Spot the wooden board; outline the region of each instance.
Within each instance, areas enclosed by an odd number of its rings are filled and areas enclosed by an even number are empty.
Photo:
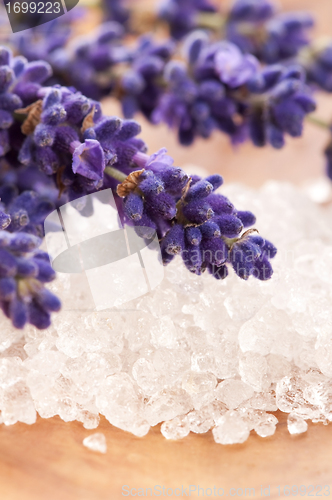
[[[180,441],[166,441],[157,425],[145,438],[139,438],[113,427],[103,418],[98,430],[105,434],[108,447],[106,456],[83,447],[82,439],[96,431],[87,431],[77,422],[65,423],[56,417],[48,420],[41,419],[34,425],[17,424],[9,427],[0,426],[0,500],[121,500],[129,488],[152,488],[156,485],[174,490],[173,498],[177,497],[174,489],[184,487],[188,493],[190,485],[202,488],[223,488],[225,497],[231,497],[238,489],[238,496],[253,497],[253,487],[256,498],[261,496],[261,487],[274,499],[278,498],[278,487],[309,485],[332,485],[331,459],[332,425],[310,424],[308,433],[297,436],[290,436],[287,429],[285,414],[278,412],[279,423],[274,437],[260,438],[253,432],[245,444],[222,446],[215,443],[211,432],[203,435],[192,434]],[[202,498],[202,491],[199,496],[192,491],[191,498]],[[241,496],[241,489],[247,493]]]

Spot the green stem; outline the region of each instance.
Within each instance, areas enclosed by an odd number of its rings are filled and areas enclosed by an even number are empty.
[[[128,176],[116,168],[109,166],[107,166],[104,171],[106,174],[115,179],[119,181],[119,182],[123,182],[127,177]]]
[[[312,123],[326,130],[330,130],[331,126],[329,123],[317,117],[311,115],[307,115],[306,119],[311,123]]]

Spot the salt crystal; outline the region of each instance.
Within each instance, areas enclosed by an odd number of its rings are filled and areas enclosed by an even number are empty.
[[[28,424],[32,424],[36,422],[36,412],[29,389],[23,381],[19,381],[3,391],[1,406],[3,423],[7,425],[11,425],[19,421]]]
[[[193,352],[191,356],[191,364],[192,370],[205,372],[206,371],[210,371],[214,373],[216,371],[215,354],[215,350],[210,346],[202,346]]]
[[[176,417],[172,420],[166,421],[161,425],[161,432],[166,439],[181,439],[185,437],[189,434],[190,430],[189,424],[185,415],[180,417]]]
[[[106,438],[105,438],[104,434],[100,433],[95,433],[83,439],[83,445],[92,450],[98,452],[106,454],[107,450]]]
[[[255,432],[260,436],[262,437],[266,437],[271,436],[275,433],[276,427],[276,425],[278,422],[277,418],[274,415],[270,414],[265,414],[254,427]]]
[[[189,431],[196,433],[205,433],[212,428],[214,424],[214,420],[212,416],[211,417],[211,412],[209,406],[201,408],[200,410],[194,410],[188,413],[187,417],[187,421],[189,426]]]
[[[268,367],[266,358],[260,354],[251,352],[248,352],[240,358],[239,365],[239,372],[243,381],[252,387],[255,391],[260,392],[266,390],[270,385],[270,381],[268,377]]]
[[[225,403],[228,409],[232,410],[236,408],[244,401],[248,400],[254,393],[253,388],[240,380],[225,380],[219,384],[215,391],[215,397],[219,400]]]
[[[233,411],[230,411],[220,418],[218,425],[212,429],[214,438],[217,443],[224,444],[231,444],[242,443],[246,441],[249,436],[250,431],[246,422],[242,419],[240,415]]]
[[[151,344],[157,348],[162,347],[173,348],[177,347],[177,330],[173,322],[170,317],[166,316],[159,319],[159,321],[152,325],[150,329],[151,337]]]
[[[253,318],[243,324],[239,332],[239,344],[242,352],[250,351],[259,353],[263,355],[267,355],[271,351],[271,347],[273,343],[273,337],[270,330],[268,325],[265,322],[261,321],[257,318]]]
[[[316,418],[320,413],[320,411],[316,404],[311,404],[306,398],[304,392],[308,385],[303,379],[296,375],[291,377],[285,377],[278,382],[276,389],[276,397],[278,408],[282,411],[289,413],[294,411],[306,418]]]
[[[288,415],[287,421],[287,425],[289,433],[294,435],[303,433],[307,431],[308,425],[306,421],[298,415],[292,413]]]
[[[185,390],[173,388],[175,389],[165,389],[154,395],[149,399],[146,405],[145,415],[149,423],[153,426],[165,420],[170,420],[181,414],[188,413],[193,408],[192,400]]]
[[[79,415],[78,419],[83,422],[83,424],[84,428],[89,429],[93,429],[98,427],[100,420],[100,419],[99,415],[97,415],[85,410],[83,410]]]
[[[190,394],[195,394],[211,390],[211,391],[215,388],[217,384],[217,380],[215,376],[211,373],[207,372],[208,373],[202,373],[188,372],[183,375],[182,381],[182,388],[186,390]]]
[[[305,189],[309,197],[314,201],[318,203],[323,203],[328,201],[331,197],[332,192],[331,191],[331,184],[327,176],[312,180],[305,185]]]
[[[276,402],[276,396],[273,390],[270,392],[263,393],[259,393],[255,394],[252,398],[250,398],[246,404],[250,405],[251,408],[259,410],[272,411],[276,411],[278,408]]]
[[[164,379],[160,373],[155,368],[152,362],[144,358],[139,358],[134,364],[132,370],[133,377],[136,381],[139,387],[147,394],[151,395],[157,392],[163,388]]]

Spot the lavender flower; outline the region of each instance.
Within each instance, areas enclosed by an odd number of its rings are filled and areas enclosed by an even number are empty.
[[[17,232],[22,231],[42,237],[44,233],[43,227],[43,223],[48,214],[54,209],[54,205],[48,197],[40,195],[33,191],[26,190],[14,198],[11,203],[8,204],[6,208],[10,217],[10,223],[8,226],[7,230],[11,232]]]
[[[304,117],[315,109],[315,102],[311,95],[310,88],[306,85],[304,72],[297,66],[284,67],[279,64],[260,69],[257,61],[254,57],[241,54],[238,48],[229,42],[210,43],[206,37],[199,32],[194,32],[186,41],[187,64],[172,61],[166,65],[164,77],[168,83],[168,90],[162,97],[152,116],[154,122],[164,121],[171,127],[177,129],[180,142],[185,145],[190,145],[196,136],[209,137],[215,128],[229,135],[233,143],[241,142],[249,135],[255,145],[262,146],[269,143],[274,147],[279,148],[283,146],[285,132],[296,138],[301,135]]]
[[[110,21],[101,25],[87,38],[86,36],[75,39],[71,45],[65,50],[57,52],[53,58],[53,64],[57,74],[62,75],[62,83],[68,82],[85,95],[93,99],[99,99],[104,96],[109,94],[114,88],[115,80],[112,76],[112,71],[117,65],[129,60],[130,56],[130,51],[123,45],[122,40],[124,33],[124,29],[119,23]]]
[[[231,9],[226,24],[226,38],[237,45],[243,52],[253,54],[261,60],[269,64],[279,62],[295,55],[304,47],[309,44],[308,31],[315,24],[311,15],[303,12],[285,13],[277,14],[275,4],[267,0],[237,0]]]
[[[123,0],[105,0],[104,3],[107,12],[107,16],[109,20],[117,22],[125,26],[130,18],[130,13],[128,8],[126,4]]]
[[[50,325],[50,318],[51,312],[58,311],[61,305],[59,299],[43,286],[51,281],[55,278],[55,273],[50,265],[48,255],[37,249],[42,241],[33,235],[22,232],[10,234],[6,231],[0,231],[0,307],[16,328],[23,328],[27,322],[41,329],[46,328]]]
[[[190,177],[181,169],[173,165],[173,160],[163,149],[152,155],[146,155],[146,144],[137,137],[141,129],[136,121],[103,116],[100,105],[73,89],[58,85],[45,87],[41,84],[51,76],[50,66],[43,61],[29,63],[23,58],[13,58],[9,51],[0,48],[0,105],[2,112],[3,149],[0,159],[0,261],[0,306],[16,327],[21,328],[28,322],[39,328],[46,328],[50,323],[50,313],[59,309],[61,303],[42,285],[55,277],[47,255],[39,251],[45,218],[56,206],[100,189],[113,188],[122,222],[133,226],[142,238],[149,238],[155,231],[160,239],[164,265],[169,263],[176,254],[181,254],[185,265],[192,272],[200,274],[207,270],[220,280],[227,275],[227,266],[231,264],[239,276],[245,279],[252,273],[252,267],[245,273],[237,270],[232,261],[236,245],[243,249],[248,233],[242,234],[243,228],[255,223],[255,216],[249,212],[237,211],[227,198],[214,192],[222,185],[222,177],[216,174],[203,179],[197,176]],[[222,83],[216,78],[197,83],[199,99],[191,110],[192,114],[204,113],[203,99],[224,99],[227,92],[234,88]],[[268,268],[267,274],[255,276],[267,280],[273,272],[268,259],[274,256],[272,246],[263,240],[254,244],[260,249],[255,258],[255,269]],[[84,216],[90,216],[92,208],[83,202],[76,206]],[[174,78],[181,82],[181,73],[175,68]],[[251,77],[248,82],[257,90],[257,82]],[[167,49],[159,47],[160,54],[168,54]],[[191,61],[196,60],[191,51]]]
[[[163,92],[163,88],[160,84],[165,65],[174,51],[174,42],[168,41],[156,44],[150,36],[143,36],[139,40],[136,48],[131,55],[131,66],[120,78],[118,83],[123,113],[126,118],[131,118],[140,110],[149,120]]]
[[[231,21],[236,22],[263,22],[268,20],[274,15],[276,11],[276,7],[275,3],[268,0],[236,0],[233,4],[231,8],[228,16]]]
[[[297,66],[286,68],[278,66],[272,66],[265,69],[248,83],[248,87],[253,93],[252,99],[247,108],[249,133],[253,143],[257,146],[263,146],[268,143],[277,148],[281,148],[284,144],[284,136],[286,133],[294,137],[299,137],[302,133],[304,117],[308,114],[315,110],[316,105],[309,88],[305,83],[305,76],[303,70]],[[257,96],[255,100],[254,95]]]
[[[209,12],[211,13],[215,12],[215,8],[209,0],[163,0],[160,5],[158,14],[160,18],[168,23],[172,36],[177,39],[180,39],[198,26],[197,21],[197,17],[199,13]]]
[[[20,54],[27,58],[28,61],[41,60],[52,61],[52,57],[56,51],[64,47],[72,34],[72,30],[71,23],[82,16],[83,12],[81,8],[76,8],[62,16],[39,26],[33,27],[19,32],[12,35],[10,40]]]
[[[308,82],[328,92],[332,92],[332,40],[317,40],[317,42],[306,48],[299,54],[298,59],[299,63],[301,63],[306,71]]]
[[[196,136],[209,137],[214,129],[219,129],[233,137],[237,135],[239,127],[234,119],[237,109],[236,102],[227,95],[227,90],[216,74],[214,67],[208,70],[199,68],[194,66],[193,70],[197,72],[197,79],[191,76],[192,68],[183,64],[171,61],[165,68],[165,78],[168,82],[168,90],[161,98],[152,116],[152,122],[166,122],[169,127],[177,129],[180,143],[184,145],[190,145],[194,140]]]
[[[246,83],[250,78],[254,76],[257,71],[259,65],[257,59],[251,55],[243,55],[239,49],[235,45],[225,41],[226,42],[221,42],[210,48],[208,54],[205,55],[206,60],[210,60],[212,53],[214,56],[215,68],[220,80],[231,88],[236,88]]]
[[[157,233],[160,241],[163,262],[166,266],[176,255],[180,255],[189,271],[199,275],[207,269],[217,279],[224,279],[228,273],[227,265],[231,264],[236,273],[243,279],[248,279],[250,275],[262,280],[269,279],[273,273],[269,260],[275,256],[276,250],[271,243],[258,236],[252,236],[253,229],[241,234],[244,228],[252,225],[255,221],[254,215],[247,211],[237,211],[227,198],[214,192],[221,186],[223,181],[221,175],[212,175],[203,180],[197,176],[188,177],[182,170],[173,166],[170,158],[163,149],[150,157],[138,152],[131,161],[141,169],[133,172],[117,187],[117,194],[124,199],[124,222],[135,226],[138,234],[142,237],[148,237],[154,229]]]

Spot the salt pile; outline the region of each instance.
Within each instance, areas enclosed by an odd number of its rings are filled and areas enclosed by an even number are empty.
[[[161,431],[167,439],[184,438],[189,432],[204,433],[211,429],[216,442],[224,444],[244,442],[252,429],[263,438],[275,433],[277,419],[271,412],[278,409],[288,413],[288,427],[291,434],[305,432],[308,420],[327,423],[332,420],[332,228],[332,207],[320,207],[292,185],[270,182],[258,192],[235,184],[221,190],[238,208],[252,210],[257,216],[257,228],[278,247],[279,252],[273,263],[275,274],[269,282],[261,282],[252,278],[245,283],[232,273],[224,282],[216,281],[209,275],[198,277],[189,273],[178,257],[167,267],[162,284],[149,294],[124,305],[122,309],[96,312],[90,308],[89,287],[82,276],[60,275],[51,288],[62,298],[64,310],[53,317],[53,326],[46,331],[39,331],[30,326],[22,332],[13,329],[7,320],[1,317],[0,349],[0,398],[1,420],[6,426],[19,421],[31,424],[35,422],[37,411],[43,419],[58,415],[65,421],[80,420],[87,429],[98,428],[99,414],[104,415],[111,424],[139,436],[147,434],[150,427],[162,421]]]

